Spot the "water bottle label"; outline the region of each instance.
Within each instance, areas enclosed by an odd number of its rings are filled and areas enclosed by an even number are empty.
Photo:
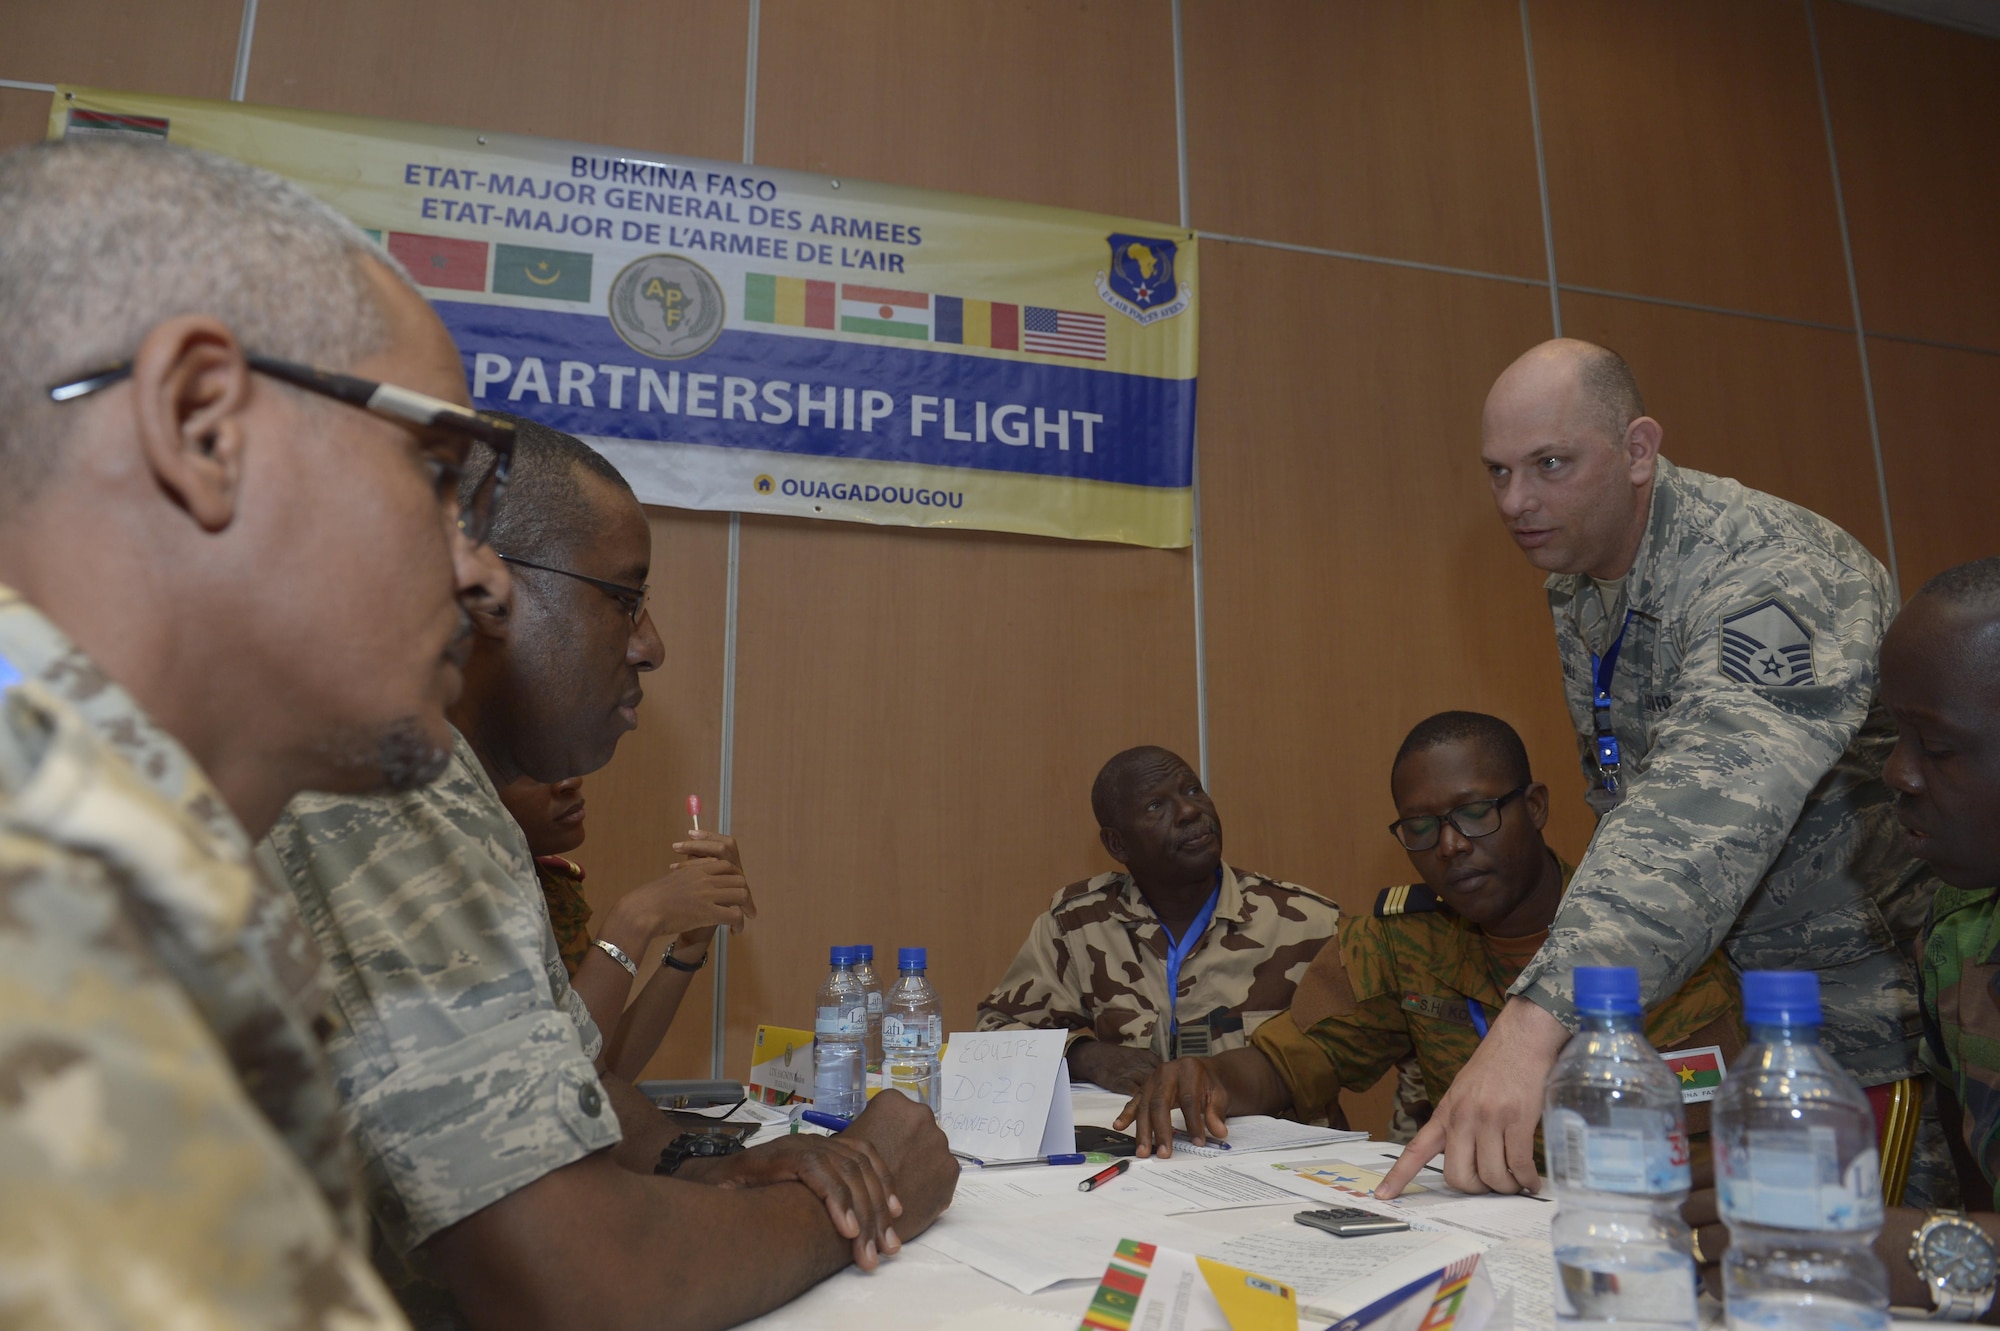
[[[1557,1109],[1549,1112],[1544,1136],[1553,1175],[1589,1190],[1650,1196],[1689,1188],[1691,1181],[1686,1134],[1667,1114],[1645,1109],[1612,1109],[1609,1124],[1593,1125],[1575,1110]]]
[[[912,1019],[896,1015],[885,1015],[882,1020],[882,1038],[885,1048],[916,1049],[925,1045],[935,1049],[942,1044],[942,1023],[940,1017],[933,1015],[928,1017]]]
[[[857,1005],[852,1007],[824,1006],[817,1008],[815,1035],[819,1037],[840,1036],[864,1037],[867,1029],[867,1016],[865,1006]]]
[[[1813,1126],[1803,1129],[1748,1129],[1740,1146],[1719,1136],[1716,1141],[1720,1209],[1725,1220],[1780,1228],[1845,1232],[1879,1227],[1883,1218],[1877,1149],[1871,1146],[1858,1153],[1844,1171],[1840,1168],[1837,1136],[1830,1126]]]
[[[882,1014],[884,1003],[882,992],[871,990],[866,994],[866,1005],[868,1013],[872,1016]]]

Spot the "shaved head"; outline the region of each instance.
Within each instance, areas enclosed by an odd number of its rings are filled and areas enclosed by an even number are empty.
[[[1092,786],[1091,801],[1093,813],[1101,827],[1116,826],[1124,796],[1137,783],[1147,777],[1178,769],[1193,770],[1177,754],[1158,746],[1147,745],[1130,748],[1115,755],[1103,765]]]
[[[1506,368],[1489,391],[1481,419],[1481,452],[1501,518],[1532,565],[1546,572],[1614,579],[1628,572],[1644,533],[1662,430],[1658,422],[1647,416],[1631,367],[1611,349],[1575,339],[1556,339],[1535,346]]]
[[[12,333],[7,355],[0,358],[0,465],[9,481],[0,491],[0,515],[27,498],[58,464],[66,417],[45,395],[51,384],[129,359],[149,329],[176,315],[206,313],[227,324],[246,348],[267,355],[341,370],[389,344],[390,334],[372,268],[413,292],[399,266],[352,224],[300,187],[238,162],[169,144],[143,145],[95,141],[37,145],[0,155],[0,325]]]

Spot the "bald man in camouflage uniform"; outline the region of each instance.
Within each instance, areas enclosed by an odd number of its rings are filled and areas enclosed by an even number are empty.
[[[1114,1089],[1132,1089],[1167,1058],[1240,1048],[1260,1023],[1290,1006],[1297,979],[1337,928],[1338,906],[1315,891],[1223,864],[1221,826],[1212,802],[1188,763],[1164,749],[1146,747],[1122,752],[1107,763],[1093,787],[1092,802],[1106,849],[1127,868],[1064,887],[1035,921],[1026,942],[992,994],[980,1006],[976,1029],[1068,1029],[1072,1074]],[[1173,999],[1169,997],[1171,960],[1177,950],[1184,954]]]
[[[1565,979],[1577,964],[1636,966],[1648,1007],[1673,990],[1718,946],[1739,969],[1814,969],[1822,980],[1826,1047],[1868,1086],[1916,1075],[1918,1023],[1911,949],[1934,882],[1899,843],[1881,771],[1892,733],[1877,698],[1877,652],[1899,598],[1884,569],[1857,540],[1821,516],[1731,480],[1677,468],[1658,454],[1663,427],[1645,414],[1630,367],[1607,349],[1560,339],[1526,353],[1497,380],[1485,406],[1482,453],[1503,523],[1546,580],[1566,694],[1598,827],[1544,947],[1514,982],[1502,1017],[1384,1187],[1390,1195],[1442,1148],[1448,1180],[1462,1189],[1510,1191],[1539,1184],[1529,1149],[1540,1110],[1540,1083],[1577,1019]]]

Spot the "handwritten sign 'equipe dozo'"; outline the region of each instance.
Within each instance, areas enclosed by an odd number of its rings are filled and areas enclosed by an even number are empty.
[[[988,1160],[1022,1159],[1075,1151],[1075,1131],[1064,1048],[1068,1032],[1062,1030],[953,1033],[941,1069],[938,1119],[952,1149]]]

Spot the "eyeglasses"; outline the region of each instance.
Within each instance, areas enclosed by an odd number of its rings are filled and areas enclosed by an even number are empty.
[[[494,462],[469,500],[459,503],[458,528],[473,544],[484,544],[511,470],[516,430],[512,424],[409,389],[246,352],[245,361],[254,370],[308,391],[420,429],[442,432],[458,445],[450,459],[433,457],[436,495],[441,505],[454,498],[473,442],[484,443],[494,452]],[[128,360],[52,386],[46,391],[53,402],[65,403],[89,396],[130,376],[133,366]]]
[[[1529,785],[1524,784],[1497,798],[1471,802],[1456,807],[1441,815],[1424,815],[1402,819],[1390,824],[1389,830],[1408,851],[1429,850],[1438,843],[1444,821],[1448,820],[1459,833],[1468,838],[1480,838],[1494,833],[1501,825],[1501,809],[1506,803],[1523,794]]]
[[[649,591],[647,584],[635,587],[594,577],[569,570],[536,563],[503,553],[499,558],[508,564],[561,575],[594,586],[618,602],[624,612],[636,627],[644,612]]]

